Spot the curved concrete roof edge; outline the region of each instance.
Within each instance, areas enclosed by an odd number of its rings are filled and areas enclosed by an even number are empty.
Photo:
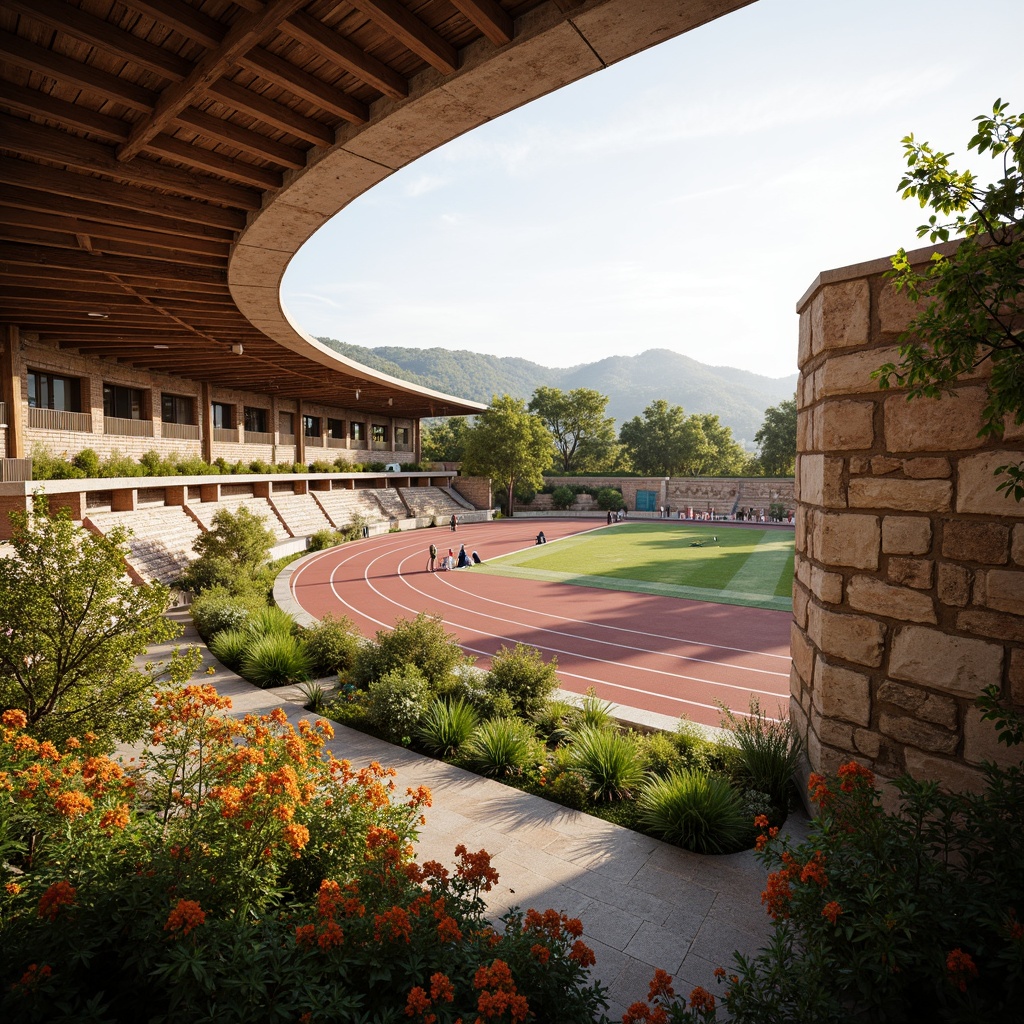
[[[402,381],[341,356],[306,333],[290,319],[280,294],[284,274],[294,254],[324,224],[372,186],[431,150],[496,117],[640,51],[746,5],[755,0],[657,0],[642,4],[634,0],[584,0],[583,4],[553,0],[517,20],[514,41],[498,49],[483,39],[460,52],[460,69],[448,77],[430,68],[412,81],[408,98],[400,101],[381,99],[371,107],[371,121],[360,127],[345,126],[337,131],[335,145],[312,150],[304,167],[289,174],[280,190],[267,196],[234,245],[228,265],[228,284],[237,306],[252,324],[274,341],[329,368],[355,370],[362,378],[433,399],[457,412],[483,411],[487,406]]]

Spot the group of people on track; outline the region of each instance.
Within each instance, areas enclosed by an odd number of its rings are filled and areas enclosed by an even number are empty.
[[[482,564],[482,560],[475,550],[468,554],[465,549],[465,544],[461,545],[457,556],[452,548],[449,548],[447,554],[442,556],[438,560],[438,549],[435,543],[430,543],[427,565],[427,571],[446,571],[458,568],[468,567],[474,564]]]

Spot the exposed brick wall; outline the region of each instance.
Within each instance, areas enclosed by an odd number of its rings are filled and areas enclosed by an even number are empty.
[[[996,492],[995,466],[1024,458],[1024,429],[1007,425],[1003,438],[978,439],[985,388],[977,377],[959,382],[952,397],[908,402],[902,393],[878,390],[870,372],[896,356],[896,339],[915,311],[883,277],[887,260],[824,275],[800,302],[796,562],[790,711],[806,740],[811,768],[828,771],[853,756],[889,779],[906,771],[918,778],[938,779],[949,788],[977,788],[981,761],[1015,757],[995,742],[996,730],[982,721],[972,702],[983,688],[993,683],[1024,706],[1024,506]]]

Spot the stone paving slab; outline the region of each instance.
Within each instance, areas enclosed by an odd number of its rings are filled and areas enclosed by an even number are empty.
[[[598,957],[593,974],[609,989],[609,1017],[619,1020],[630,1003],[644,997],[656,967],[676,976],[676,990],[687,994],[698,983],[715,992],[714,967],[731,965],[733,950],[752,955],[769,936],[769,921],[759,901],[766,873],[750,851],[717,858],[697,855],[336,724],[334,740],[328,744],[336,756],[360,765],[375,761],[396,768],[397,794],[424,783],[432,790],[433,804],[417,845],[417,857],[452,864],[456,844],[488,849],[501,880],[487,896],[488,911],[496,918],[513,906],[555,909],[582,920],[585,939]],[[171,613],[186,629],[178,643],[201,646],[204,667],[215,669],[206,679],[232,700],[235,713],[265,713],[282,706],[293,724],[311,715],[303,709],[299,687],[260,690],[220,665],[201,644],[186,610]],[[806,830],[806,820],[796,813],[786,827],[798,837]],[[150,650],[149,659],[166,658],[171,645]]]

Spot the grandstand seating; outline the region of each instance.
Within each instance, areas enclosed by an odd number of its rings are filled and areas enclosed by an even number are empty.
[[[283,493],[271,495],[271,503],[294,537],[310,536],[318,531],[331,528],[331,523],[312,494],[297,494]]]
[[[85,520],[105,535],[118,525],[131,531],[128,540],[129,553],[126,559],[133,570],[144,580],[157,580],[163,583],[172,583],[195,556],[192,549],[193,543],[202,531],[200,527],[181,506],[161,506],[157,507],[144,507],[132,512],[93,512]]]
[[[290,535],[267,499],[248,496],[224,495],[219,502],[209,502],[189,503],[188,508],[202,524],[205,530],[209,531],[213,529],[213,518],[222,508],[234,512],[243,507],[253,514],[263,519],[267,527],[273,533],[276,543],[289,539]]]
[[[374,499],[372,491],[364,490],[333,489],[329,491],[318,491],[312,492],[315,499],[321,506],[336,528],[343,529],[352,523],[357,516],[369,523],[383,522],[388,518],[378,502]]]
[[[396,488],[380,488],[373,491],[374,497],[378,500],[386,515],[389,519],[402,520],[412,517]]]
[[[414,488],[398,488],[399,493],[415,518],[440,517],[447,517],[454,513],[462,515],[467,510],[440,487],[416,487]]]

